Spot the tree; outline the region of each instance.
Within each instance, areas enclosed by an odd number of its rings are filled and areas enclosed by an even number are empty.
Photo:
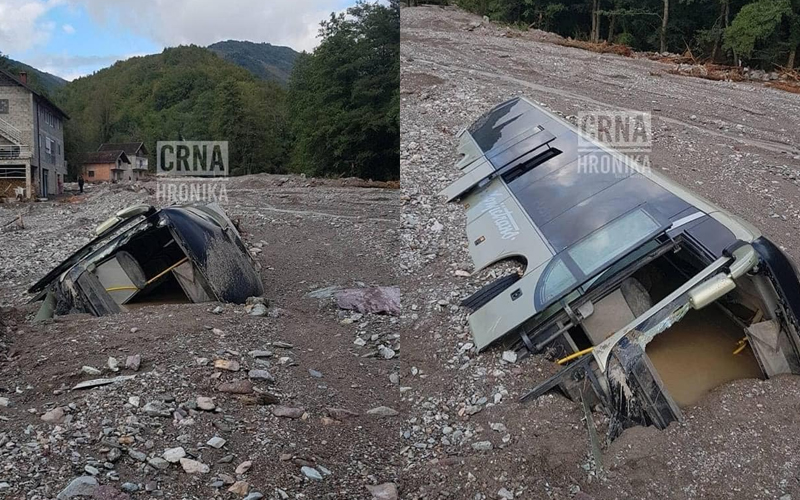
[[[353,176],[382,180],[399,179],[399,2],[391,0],[388,5],[359,2],[344,14],[331,16],[320,28],[321,43],[312,54],[303,54],[297,59],[289,84],[289,115],[295,142],[292,163],[293,170],[314,175],[339,176]]]
[[[759,0],[746,5],[741,9],[732,22],[730,27],[725,30],[724,38],[726,47],[734,51],[740,58],[749,59],[753,54],[757,43],[764,41],[776,35],[781,26],[783,19],[792,15],[792,8],[789,0]]]

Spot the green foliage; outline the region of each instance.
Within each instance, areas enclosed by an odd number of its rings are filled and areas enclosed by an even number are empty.
[[[287,82],[296,59],[299,54],[289,47],[275,46],[268,43],[258,43],[243,41],[228,40],[212,44],[208,48],[225,59],[246,69],[259,78],[263,80],[275,81],[283,84]]]
[[[322,41],[313,54],[303,54],[297,60],[289,84],[289,115],[295,143],[292,165],[294,171],[327,176],[352,176],[382,180],[399,178],[399,0],[391,0],[388,5],[359,2],[347,10],[347,15],[333,15],[321,25],[320,34]]]
[[[64,88],[57,100],[71,117],[65,128],[66,156],[72,170],[80,164],[82,153],[96,150],[102,142],[130,142],[143,140],[151,154],[151,165],[155,165],[156,142],[172,140],[228,140],[232,174],[285,171],[287,153],[289,146],[286,128],[285,93],[276,83],[259,81],[246,70],[223,60],[204,48],[190,46],[166,49],[161,54],[133,58],[117,63],[90,76],[77,79]]]
[[[739,12],[724,35],[726,49],[730,48],[741,57],[746,59],[751,57],[758,42],[762,42],[776,35],[781,26],[783,18],[792,14],[791,3],[787,0],[759,0],[755,2],[745,5]]]

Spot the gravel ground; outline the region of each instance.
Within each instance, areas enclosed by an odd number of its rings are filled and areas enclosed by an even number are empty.
[[[354,187],[362,183],[261,175],[229,180],[227,214],[240,223],[244,239],[259,261],[269,307],[268,316],[250,316],[244,306],[225,304],[172,304],[151,306],[103,318],[75,314],[35,325],[29,322],[37,306],[25,304],[25,288],[85,242],[94,225],[133,202],[154,202],[152,182],[134,186],[93,186],[86,195],[43,203],[0,206],[0,221],[22,212],[25,228],[0,234],[0,278],[5,284],[0,312],[0,499],[62,499],[77,491],[76,477],[95,477],[94,498],[234,499],[371,499],[370,487],[392,488],[400,467],[399,400],[399,317],[361,314],[339,310],[330,297],[307,295],[322,288],[397,284],[386,256],[397,248],[398,190]],[[136,377],[94,389],[72,390],[78,382],[119,375]],[[126,367],[129,356],[141,357],[139,370]],[[214,367],[217,360],[228,360],[235,370]],[[228,393],[231,383],[239,384],[245,394]],[[183,454],[184,463],[168,463]]]
[[[744,380],[721,386],[685,412],[686,420],[662,432],[652,428],[632,428],[610,445],[603,443],[602,469],[591,458],[582,408],[558,395],[548,395],[533,403],[519,404],[516,397],[557,370],[552,363],[538,355],[512,363],[503,360],[500,346],[477,355],[459,301],[495,276],[507,272],[509,264],[471,275],[462,208],[445,204],[436,194],[458,177],[455,134],[489,108],[515,95],[524,95],[568,119],[579,112],[600,109],[631,109],[653,112],[654,145],[651,160],[653,167],[754,224],[800,262],[800,97],[753,83],[718,82],[666,74],[673,66],[644,59],[598,54],[548,43],[556,39],[540,33],[521,33],[491,24],[455,8],[419,7],[402,10],[401,79],[401,165],[403,200],[399,267],[404,279],[403,372],[408,375],[403,394],[408,410],[403,431],[405,464],[400,480],[405,499],[577,498],[587,494],[597,499],[686,498],[800,498],[797,401],[800,394],[800,378],[782,377],[768,381]],[[594,421],[602,436],[607,424],[603,416],[595,412]]]

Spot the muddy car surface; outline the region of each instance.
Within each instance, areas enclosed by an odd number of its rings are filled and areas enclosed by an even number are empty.
[[[531,399],[557,387],[574,399],[600,404],[612,418],[611,435],[634,423],[664,427],[681,417],[681,407],[695,403],[707,390],[734,379],[800,373],[798,322],[800,315],[800,286],[797,269],[784,253],[751,225],[657,173],[597,141],[524,98],[515,98],[492,109],[460,134],[460,168],[464,175],[441,193],[450,201],[456,200],[466,208],[469,251],[477,271],[510,258],[523,263],[523,272],[504,276],[464,300],[463,305],[473,310],[468,319],[478,350],[501,341],[524,353],[546,352],[566,368],[522,398]],[[590,165],[611,166],[594,170]]]
[[[100,316],[154,303],[222,302],[243,303],[247,298],[263,295],[263,287],[254,261],[243,243],[235,226],[216,203],[167,206],[160,210],[148,205],[135,205],[119,212],[97,228],[97,237],[73,254],[28,290],[36,295],[33,300],[44,300],[37,319],[75,312],[85,312]]]

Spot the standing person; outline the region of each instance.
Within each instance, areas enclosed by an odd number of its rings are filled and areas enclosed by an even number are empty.
[[[84,185],[84,179],[82,175],[79,175],[78,182],[79,190],[81,194],[83,193]]]

